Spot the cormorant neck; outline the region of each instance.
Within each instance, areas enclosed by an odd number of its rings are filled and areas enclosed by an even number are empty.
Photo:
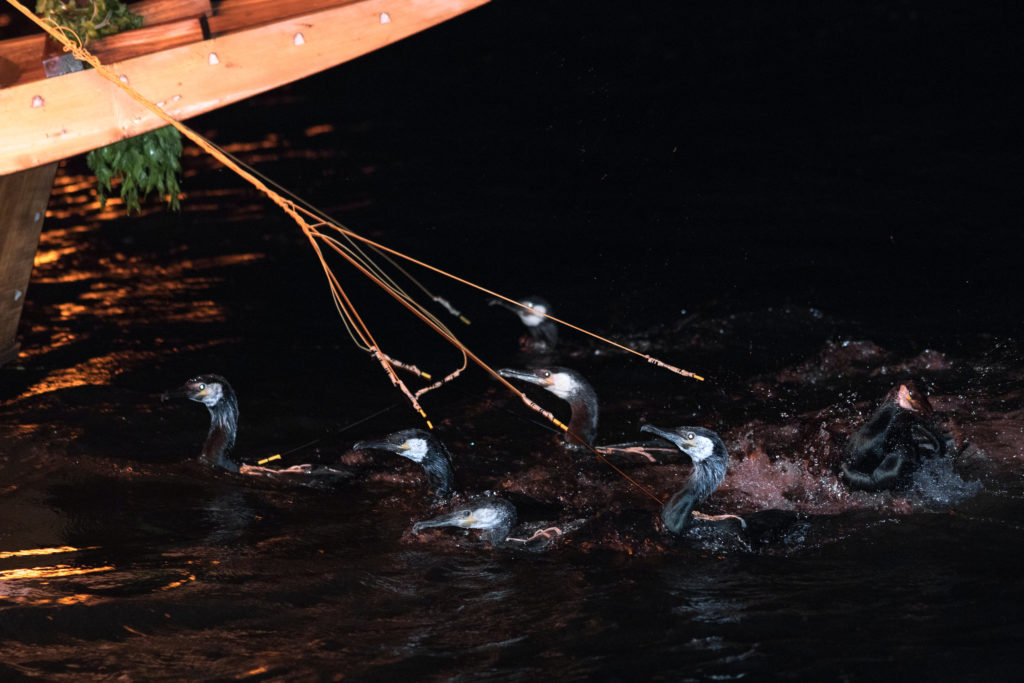
[[[588,443],[592,443],[597,433],[598,417],[598,403],[596,392],[587,384],[581,384],[579,388],[566,399],[571,405],[571,417],[568,425],[569,431],[563,435],[567,446],[576,449],[583,447],[570,433],[577,434]]]
[[[445,446],[438,441],[431,439],[427,454],[420,463],[426,473],[428,485],[437,498],[446,499],[451,497],[455,491],[454,471],[450,454]]]
[[[207,438],[204,444],[200,458],[204,463],[220,467],[228,471],[237,472],[239,468],[237,464],[227,457],[235,442],[237,430],[238,409],[237,402],[232,394],[226,391],[221,400],[213,406],[208,406],[211,418],[211,423]]]
[[[669,531],[677,534],[683,531],[689,523],[693,508],[708,498],[724,480],[726,473],[726,456],[717,452],[716,446],[716,454],[694,465],[693,470],[682,488],[671,497],[662,508],[662,520]]]
[[[528,327],[528,331],[534,341],[545,345],[549,348],[553,348],[557,345],[558,337],[558,329],[557,324],[548,319],[545,319],[534,326]]]

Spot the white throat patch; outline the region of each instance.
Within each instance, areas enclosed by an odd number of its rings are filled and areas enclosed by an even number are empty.
[[[400,451],[399,454],[417,463],[421,463],[427,453],[428,449],[426,440],[421,438],[413,438],[405,442],[406,449]]]
[[[545,388],[552,393],[564,400],[568,400],[572,393],[576,392],[578,385],[576,381],[570,374],[560,372],[551,374],[551,384]]]
[[[714,444],[711,440],[706,437],[700,435],[696,435],[693,441],[693,445],[688,447],[685,451],[695,463],[701,462],[709,457],[713,454]]]
[[[485,529],[493,527],[500,522],[501,516],[498,511],[492,508],[483,507],[473,510],[472,521],[467,528],[478,528]]]
[[[545,320],[544,316],[524,309],[517,309],[517,313],[524,324],[529,327],[534,327],[540,324]],[[527,300],[519,303],[529,306],[539,313],[547,314],[547,308],[543,305],[539,304],[535,304]]]
[[[208,407],[211,408],[218,404],[223,397],[223,386],[219,383],[211,383],[206,385],[204,394],[199,400]]]

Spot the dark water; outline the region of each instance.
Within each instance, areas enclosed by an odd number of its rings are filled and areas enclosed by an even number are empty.
[[[1021,216],[1019,133],[1006,93],[1019,79],[1019,9],[907,3],[759,9],[737,5],[622,10],[614,5],[500,3],[330,73],[193,122],[199,130],[360,232],[512,296],[544,294],[565,317],[709,377],[705,383],[682,379],[568,332],[553,361],[583,371],[601,396],[600,442],[633,440],[641,423],[706,425],[720,432],[733,454],[727,481],[702,510],[743,514],[748,530],[725,524],[672,539],[657,531],[655,505],[601,465],[559,449],[551,432],[477,370],[423,400],[455,457],[464,488],[539,499],[520,511],[527,521],[557,521],[574,530],[542,552],[488,548],[470,534],[409,534],[412,522],[434,514],[415,466],[380,453],[353,463],[350,480],[280,482],[211,473],[194,462],[208,422],[202,406],[159,402],[159,393],[202,371],[230,378],[242,402],[238,454],[248,462],[303,446],[283,461],[334,463],[355,441],[420,424],[372,361],[354,350],[333,311],[321,272],[297,227],[194,149],[186,159],[184,211],[122,218],[116,208],[98,209],[82,159],[68,160],[58,175],[22,322],[22,356],[0,372],[0,677],[70,680],[93,677],[309,680],[354,679],[896,679],[985,680],[1011,678],[1021,639],[1024,416],[1019,255],[1011,248]],[[831,471],[843,443],[896,381],[920,381],[958,450],[956,461],[920,473],[908,493],[849,493]],[[440,374],[454,369],[459,357],[340,265],[337,272],[388,351]],[[426,275],[422,279],[473,319],[463,338],[495,366],[521,366],[518,322],[474,292]],[[685,466],[633,467],[629,472],[662,496],[677,488]],[[564,418],[557,400],[534,395]]]

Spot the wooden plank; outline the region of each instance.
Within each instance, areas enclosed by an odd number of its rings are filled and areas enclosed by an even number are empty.
[[[132,12],[143,17],[143,26],[152,26],[158,24],[203,16],[209,17],[213,15],[213,10],[210,0],[142,0],[141,2],[133,3],[130,8]]]
[[[112,63],[203,40],[204,34],[200,20],[196,17],[138,29],[107,37],[90,44],[89,50],[103,63]]]
[[[221,0],[216,6],[214,15],[209,19],[210,29],[214,36],[238,30],[252,28],[291,17],[304,15],[356,2],[360,0]]]
[[[45,78],[42,62],[47,36],[36,34],[0,41],[0,88],[8,87],[17,83],[29,80],[41,80]]]
[[[17,356],[18,348],[16,334],[33,264],[57,163],[50,163],[43,166],[0,177],[0,366]]]
[[[362,0],[346,5],[112,64],[113,70],[175,118],[183,120],[238,101],[348,61],[437,24],[483,4],[488,0]],[[163,121],[93,70],[89,70],[0,90],[0,173],[10,173],[78,154],[164,125]]]

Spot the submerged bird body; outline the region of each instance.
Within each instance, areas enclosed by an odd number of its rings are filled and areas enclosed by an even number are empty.
[[[655,434],[671,442],[684,453],[690,457],[693,463],[693,469],[682,489],[673,494],[662,508],[661,517],[666,528],[673,533],[681,533],[688,525],[695,506],[707,499],[719,486],[725,478],[728,458],[726,447],[717,434],[710,430],[700,427],[680,427],[670,430],[661,429],[652,425],[644,425],[640,430]],[[732,514],[721,517],[734,517]]]
[[[525,371],[505,368],[498,371],[502,377],[523,381],[540,386],[569,403],[572,411],[567,431],[564,435],[565,444],[568,448],[577,449],[583,447],[573,435],[577,435],[587,443],[592,443],[597,434],[598,416],[598,401],[595,390],[584,377],[575,371],[560,367],[530,369]]]
[[[161,399],[185,398],[202,403],[208,408],[211,419],[210,428],[199,458],[201,462],[233,472],[239,472],[239,465],[228,457],[236,438],[239,410],[235,392],[225,378],[214,374],[207,374],[194,377],[177,389],[165,392]]]
[[[946,453],[946,437],[927,420],[932,410],[925,394],[908,382],[893,389],[880,406],[860,430],[851,436],[844,450],[841,468],[842,479],[852,488],[875,491],[886,489],[906,488],[910,482],[910,476],[926,458],[943,457]]]
[[[363,441],[354,445],[353,450],[379,449],[391,452],[420,464],[427,476],[428,486],[438,499],[449,499],[455,492],[454,470],[451,455],[445,445],[428,432],[421,429],[406,429],[391,434],[379,441]]]

